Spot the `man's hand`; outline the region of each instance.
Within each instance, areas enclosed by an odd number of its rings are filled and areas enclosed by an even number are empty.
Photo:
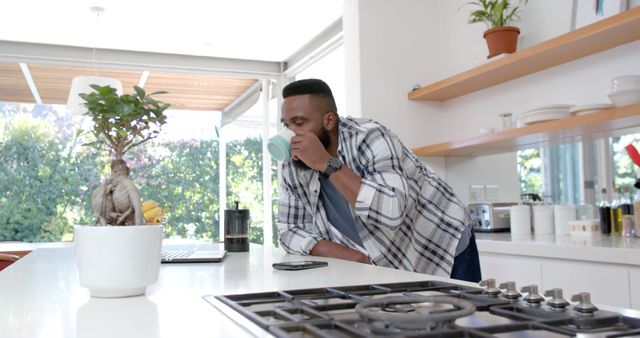
[[[325,240],[319,240],[309,254],[316,256],[328,257],[342,259],[361,263],[370,264],[371,263],[366,255],[359,251],[348,248],[340,244],[333,242]]]
[[[324,147],[317,136],[313,132],[299,131],[296,135],[291,138],[291,148],[292,158],[295,160],[300,160],[313,169],[322,172],[327,168],[328,161],[331,156]]]

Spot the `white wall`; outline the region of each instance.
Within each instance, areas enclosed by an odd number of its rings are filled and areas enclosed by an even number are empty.
[[[343,40],[345,60],[345,91],[346,101],[345,99],[346,112],[341,112],[349,116],[362,117],[362,108],[361,104],[362,98],[361,92],[360,47],[359,11],[358,13],[359,1],[347,0],[344,2],[343,19]]]
[[[443,106],[443,141],[462,139],[478,134],[481,128],[501,129],[502,121],[498,115],[505,112],[519,112],[527,104],[536,105],[545,96],[535,94],[527,100],[513,95],[519,91],[519,87],[510,82],[496,90],[488,89],[446,102]],[[445,78],[487,62],[486,58],[488,51],[482,35],[486,28],[484,24],[467,24],[468,14],[474,7],[464,5],[468,0],[439,0],[440,8],[439,23],[442,33],[442,38],[438,43],[441,51],[439,63],[440,78]],[[519,180],[516,165],[516,152],[511,153],[473,158],[447,158],[445,168],[447,181],[465,204],[469,202],[469,185],[499,185],[499,202],[519,201]],[[522,7],[521,20],[515,24],[521,29],[518,48],[523,49],[569,31],[571,24],[572,1],[535,0]]]
[[[438,24],[441,35],[440,41],[437,41],[441,55],[437,68],[440,74],[439,78],[444,78],[474,67],[487,61],[488,50],[482,33],[488,28],[483,23],[467,24],[469,17],[468,13],[477,7],[471,6],[464,6],[469,0],[426,0],[430,2],[437,2],[439,6]],[[572,0],[536,0],[527,2],[522,8],[521,20],[513,24],[520,28],[521,32],[518,43],[518,48],[523,49],[569,31],[571,24]]]
[[[407,95],[414,85],[435,81],[438,77],[433,67],[424,66],[437,64],[436,42],[437,12],[434,7],[437,1],[413,0],[392,1],[380,0],[346,0],[343,19],[347,78],[347,109],[361,109],[361,116],[374,119],[382,123],[398,134],[407,146],[412,147],[435,142],[442,139],[441,129],[443,122],[440,104],[430,104],[408,100]]]
[[[347,59],[347,77],[358,86],[359,95],[352,95],[347,87],[347,101],[355,98],[362,111],[362,116],[374,118],[393,129],[409,147],[413,147],[470,137],[477,134],[480,127],[498,127],[502,124],[497,114],[505,112],[519,113],[537,106],[554,103],[584,104],[608,101],[610,79],[621,74],[640,73],[640,41],[635,42],[451,100],[444,103],[415,102],[407,100],[407,93],[414,84],[426,85],[475,66],[485,61],[487,52],[482,33],[485,28],[482,24],[466,24],[468,7],[459,8],[468,0],[345,0],[345,17],[345,48],[349,49],[350,43],[357,45],[357,58]],[[468,200],[468,186],[472,184],[499,184],[501,201],[517,200],[519,193],[515,153],[469,159],[446,159],[443,175],[463,200]],[[519,25],[522,33],[519,49],[525,48],[570,31],[573,1],[537,0],[524,5]],[[442,171],[443,160],[429,158],[426,162]]]
[[[446,180],[462,201],[466,204],[470,203],[469,185],[494,185],[498,186],[498,198],[497,202],[518,202],[520,197],[519,182],[516,164],[516,152],[485,156],[473,158],[460,158],[456,157],[446,158]]]

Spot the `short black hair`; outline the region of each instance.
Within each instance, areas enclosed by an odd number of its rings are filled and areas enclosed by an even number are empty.
[[[337,109],[334,97],[330,88],[325,82],[319,79],[302,79],[290,83],[283,88],[282,94],[284,99],[291,96],[304,95],[308,94],[321,99],[321,104],[324,104],[326,109],[337,114]]]

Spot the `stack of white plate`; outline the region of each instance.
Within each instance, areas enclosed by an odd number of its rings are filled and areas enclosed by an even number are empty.
[[[620,107],[633,104],[640,103],[640,75],[626,75],[617,77],[612,80],[612,92],[608,95],[610,99],[616,107]]]
[[[528,125],[547,121],[565,118],[570,117],[569,109],[574,106],[571,104],[552,104],[539,107],[532,109],[520,114],[519,117],[524,125]]]
[[[609,109],[614,107],[614,105],[609,103],[599,103],[597,104],[577,105],[570,108],[569,111],[571,115],[584,115],[595,112],[600,111],[605,109]]]

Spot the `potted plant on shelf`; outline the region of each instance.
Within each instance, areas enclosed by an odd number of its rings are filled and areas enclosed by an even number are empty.
[[[515,0],[518,5],[514,5],[508,0],[479,0],[470,2],[464,5],[474,6],[478,9],[471,11],[468,23],[477,23],[482,22],[487,25],[487,29],[483,35],[488,44],[489,53],[488,58],[505,53],[512,53],[516,51],[517,47],[517,42],[520,31],[518,27],[510,26],[511,23],[519,19],[520,5],[526,4],[528,0]]]
[[[144,294],[147,286],[157,280],[159,269],[163,231],[163,225],[146,225],[139,192],[133,181],[129,176],[129,168],[123,157],[130,150],[158,136],[161,128],[166,122],[165,110],[171,105],[154,100],[153,96],[164,92],[147,93],[141,88],[134,85],[134,94],[117,95],[115,88],[108,86],[99,86],[94,84],[92,93],[79,94],[84,101],[88,111],[85,115],[89,116],[93,122],[91,133],[96,137],[95,141],[85,144],[101,150],[107,150],[112,157],[110,165],[111,173],[92,194],[92,208],[96,216],[95,224],[88,226],[75,226],[74,233],[80,284],[89,288],[93,297],[122,297]]]

